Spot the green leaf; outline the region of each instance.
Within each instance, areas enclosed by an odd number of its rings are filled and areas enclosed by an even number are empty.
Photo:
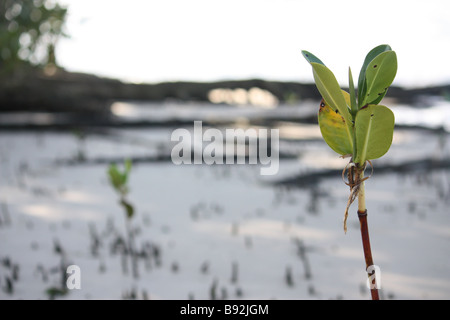
[[[124,170],[121,175],[121,179],[122,185],[126,185],[128,178],[130,170],[131,172],[132,163],[130,159],[126,159],[124,163]]]
[[[368,64],[366,72],[366,92],[363,101],[363,105],[368,104],[372,104],[375,102],[379,103],[385,95],[389,86],[391,85],[396,75],[397,69],[397,59],[395,51],[386,51],[379,55]]]
[[[302,54],[309,63],[318,63],[324,65],[324,64],[321,60],[311,53],[307,51],[303,50],[302,53]]]
[[[359,107],[360,109],[363,105],[363,97],[365,96],[367,87],[366,84],[366,71],[369,63],[374,59],[380,54],[386,51],[392,50],[390,49],[392,48],[388,45],[384,44],[378,46],[374,48],[366,55],[362,68],[361,68],[359,77],[358,82],[358,97]]]
[[[126,159],[125,162],[125,171],[127,174],[131,171],[132,165],[132,161],[130,159]]]
[[[334,110],[322,99],[318,115],[318,120],[320,129],[322,136],[329,147],[337,153],[343,156],[349,154],[353,154],[353,139],[352,135],[349,135],[348,127],[344,118],[339,113]],[[347,92],[343,91],[344,96],[347,102],[350,103],[350,96]]]
[[[109,166],[108,173],[110,180],[110,182],[114,188],[119,192],[122,184],[122,177],[115,164],[112,164]]]
[[[395,120],[393,112],[387,107],[380,105],[369,105],[359,110],[356,116],[355,123],[356,146],[357,154],[353,162],[363,165],[366,160],[376,159],[384,155],[389,149],[392,143]]]
[[[50,287],[45,291],[47,295],[48,295],[50,300],[54,300],[56,296],[63,296],[67,294],[68,293],[68,289],[63,287],[64,288],[54,287]]]
[[[321,60],[311,53],[307,51],[303,50],[302,53],[305,58],[311,65],[313,69],[313,73],[316,85],[320,93],[330,107],[334,110],[338,110],[344,118],[348,119],[350,115],[348,106],[345,100],[340,87],[334,75],[324,64]]]
[[[124,168],[123,172],[120,171],[115,164],[111,164],[108,169],[108,174],[112,185],[119,193],[124,195],[124,194],[128,193],[128,189],[126,185],[128,179],[129,173],[131,170],[132,165],[131,160],[127,159],[124,163]]]
[[[316,86],[326,103],[335,111],[337,110],[345,120],[348,126],[351,130],[351,120],[349,108],[343,94],[341,89],[334,75],[326,66],[316,63],[311,63]]]
[[[132,218],[132,217],[134,214],[134,208],[130,203],[123,199],[120,202],[120,203],[124,208],[128,219]]]
[[[126,171],[124,171],[120,173],[120,182],[122,186],[125,186],[127,182],[128,176]]]
[[[355,91],[353,78],[350,66],[349,69],[349,86],[350,98],[350,102],[352,118],[354,119],[358,110],[356,103],[356,100]]]

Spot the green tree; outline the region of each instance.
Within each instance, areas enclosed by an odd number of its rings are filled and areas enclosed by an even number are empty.
[[[0,70],[3,72],[13,70],[19,66],[28,65],[41,67],[56,66],[55,48],[57,43],[61,36],[67,36],[64,30],[64,25],[68,9],[60,5],[53,0],[0,0]]]

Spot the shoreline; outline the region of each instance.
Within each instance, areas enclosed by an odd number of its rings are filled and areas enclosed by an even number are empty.
[[[157,102],[175,101],[188,102],[210,102],[208,95],[212,89],[246,89],[257,88],[268,91],[281,103],[291,102],[300,103],[309,100],[321,100],[320,95],[313,83],[274,81],[260,79],[232,80],[209,82],[194,82],[184,81],[149,84],[138,84],[126,83],[116,79],[104,78],[90,74],[74,73],[59,69],[52,75],[46,75],[42,69],[22,69],[13,74],[0,76],[0,113],[7,112],[37,112],[94,114],[98,116],[110,115],[109,106],[116,101]],[[386,99],[394,100],[396,104],[405,104],[420,107],[425,105],[427,98],[436,96],[448,99],[450,95],[450,84],[437,86],[409,89],[394,86],[390,87]]]

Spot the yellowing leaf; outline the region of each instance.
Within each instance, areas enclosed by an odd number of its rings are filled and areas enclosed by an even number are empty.
[[[347,103],[345,99],[337,81],[333,73],[325,66],[321,64],[315,63],[311,63],[313,70],[313,75],[315,80],[316,86],[323,98],[330,107],[335,110],[338,110],[342,116],[346,119],[350,119],[350,111]]]
[[[345,118],[340,114],[338,110],[334,110],[322,99],[319,110],[318,117],[319,126],[323,137],[326,143],[337,153],[341,155],[353,154],[353,139]],[[346,91],[342,91],[345,100],[349,105],[350,101],[350,96]]]

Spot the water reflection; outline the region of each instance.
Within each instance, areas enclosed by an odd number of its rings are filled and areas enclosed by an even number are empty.
[[[253,87],[247,91],[247,90],[241,88],[231,89],[222,89],[220,88],[211,90],[208,94],[209,101],[215,104],[226,103],[224,104],[243,106],[248,105],[265,108],[275,108],[279,103],[278,99],[274,95],[268,91],[257,87]]]
[[[431,106],[424,108],[416,108],[404,105],[394,106],[392,109],[395,115],[396,124],[414,126],[421,126],[436,129],[441,128],[447,132],[450,132],[450,102],[443,99],[433,101]]]

